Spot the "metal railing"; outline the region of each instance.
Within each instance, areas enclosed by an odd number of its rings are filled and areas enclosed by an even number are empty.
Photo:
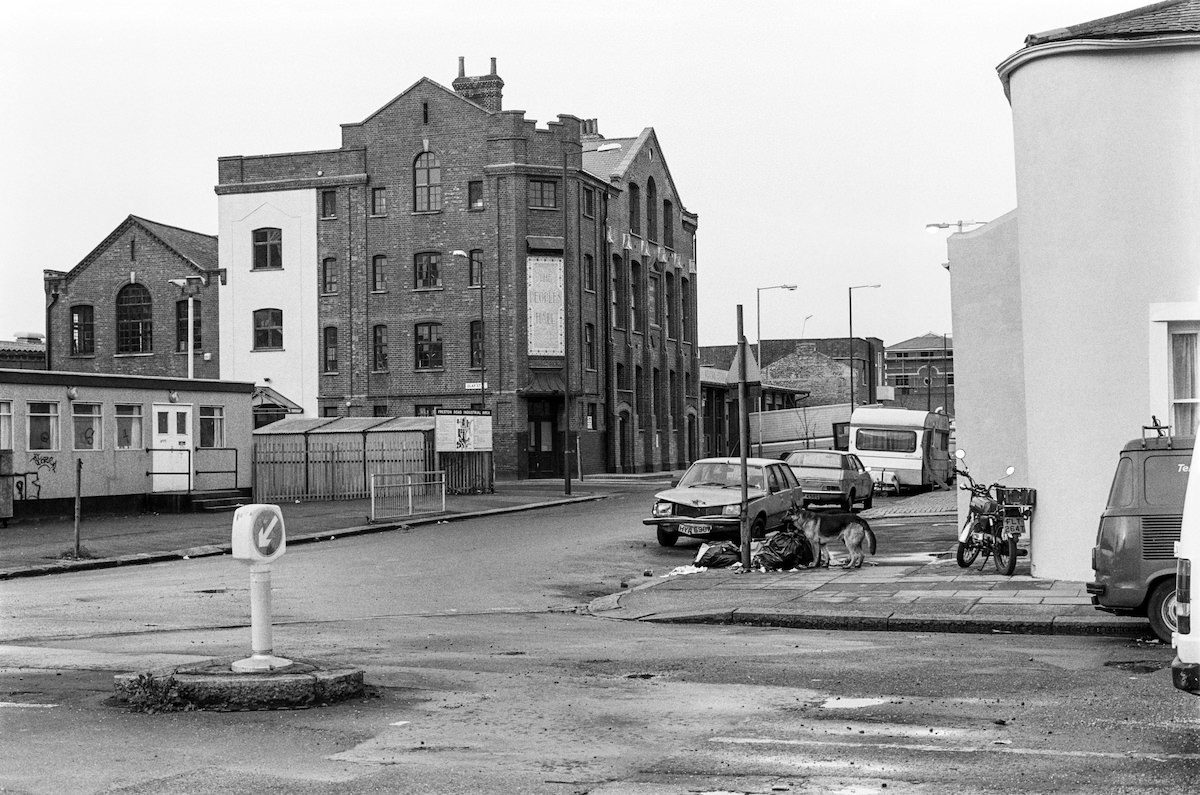
[[[426,471],[411,473],[385,474],[372,474],[370,484],[371,522],[378,522],[424,514],[445,513],[446,477],[443,471]]]

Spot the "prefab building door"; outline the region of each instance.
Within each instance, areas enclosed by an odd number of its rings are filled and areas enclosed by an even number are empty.
[[[153,408],[153,443],[151,459],[151,488],[152,492],[189,491],[191,487],[192,449],[192,409],[191,405],[169,404],[155,404]]]

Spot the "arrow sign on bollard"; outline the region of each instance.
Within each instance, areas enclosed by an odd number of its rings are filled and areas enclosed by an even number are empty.
[[[280,508],[272,504],[252,504],[239,507],[234,515],[232,534],[232,553],[234,558],[263,563],[272,561],[284,553],[286,546],[284,522]]]

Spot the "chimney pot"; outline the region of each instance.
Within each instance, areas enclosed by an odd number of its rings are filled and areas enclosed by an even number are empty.
[[[497,58],[492,56],[490,60],[491,62],[491,70],[490,74],[494,77],[497,73]]]
[[[459,56],[459,77],[465,77],[465,56]]]

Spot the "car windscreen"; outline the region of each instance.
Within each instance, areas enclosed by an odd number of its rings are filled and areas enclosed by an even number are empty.
[[[718,487],[740,487],[741,483],[740,465],[736,463],[705,463],[701,462],[693,465],[679,481],[678,488],[686,488],[703,486]],[[750,488],[762,489],[763,477],[761,466],[747,466],[748,483]]]
[[[855,440],[856,448],[860,451],[894,452],[907,453],[915,452],[917,448],[917,431],[903,430],[864,428],[859,428],[856,433]]]
[[[835,453],[821,452],[797,452],[788,456],[786,462],[789,466],[807,468],[824,468],[841,469],[843,465],[841,456]]]

